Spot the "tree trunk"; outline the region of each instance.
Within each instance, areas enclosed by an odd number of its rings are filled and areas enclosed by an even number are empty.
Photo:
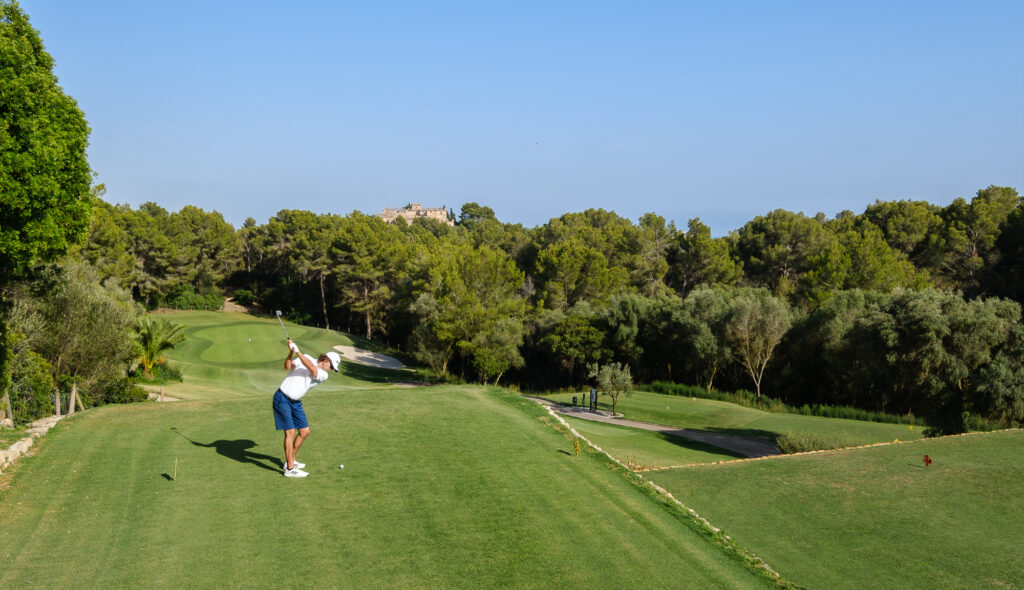
[[[325,273],[321,272],[319,275],[320,292],[321,294],[322,310],[324,318],[326,330],[330,330],[330,326],[327,311],[325,289]]]
[[[368,303],[365,311],[366,335],[367,340],[372,340],[372,330],[371,317],[369,303],[368,285],[364,281],[363,288],[364,300]]]
[[[451,357],[450,353],[452,347],[454,343],[450,343],[446,349],[442,361],[442,366],[441,375],[444,376],[447,372],[447,366],[449,361]]]

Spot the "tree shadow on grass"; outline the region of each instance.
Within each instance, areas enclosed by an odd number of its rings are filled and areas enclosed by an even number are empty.
[[[258,467],[280,473],[284,466],[284,462],[278,457],[254,452],[248,450],[258,445],[254,441],[247,439],[228,440],[224,439],[216,440],[209,443],[202,443],[191,439],[172,428],[178,434],[196,446],[215,449],[218,454],[242,463],[249,463]]]
[[[776,432],[758,429],[729,428],[705,427],[697,430],[703,430],[714,433],[753,439],[759,439],[774,443],[777,443],[780,433]]]
[[[348,361],[343,359],[341,365],[341,373],[358,380],[376,383],[389,383],[397,381],[415,381],[420,379],[420,375],[411,369],[389,369],[360,364]]]
[[[688,450],[703,452],[716,455],[724,455],[739,458],[746,458],[746,456],[720,447],[686,438],[684,435],[678,435],[669,433],[659,432],[658,437],[665,441]]]

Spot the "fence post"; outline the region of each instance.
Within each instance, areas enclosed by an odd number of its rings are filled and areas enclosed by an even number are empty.
[[[72,389],[69,395],[68,404],[67,416],[71,416],[75,411],[75,401],[77,397],[77,384],[73,383]]]
[[[13,428],[13,407],[10,400],[9,392],[5,391],[2,401],[0,404],[0,426],[4,425],[5,421],[9,420]]]

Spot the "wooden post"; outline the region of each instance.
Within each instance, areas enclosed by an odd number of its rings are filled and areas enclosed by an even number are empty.
[[[84,411],[85,409],[79,395],[78,395],[76,386],[74,386],[73,389],[74,394],[74,398],[77,404],[79,410]]]
[[[75,413],[75,401],[77,398],[77,384],[73,383],[72,389],[69,395],[67,415],[70,416]]]
[[[3,425],[4,420],[10,420],[13,427],[13,407],[10,400],[9,392],[5,391],[2,401],[0,404],[0,425]]]

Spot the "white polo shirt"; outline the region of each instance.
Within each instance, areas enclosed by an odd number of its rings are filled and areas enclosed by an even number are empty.
[[[294,368],[290,371],[282,382],[279,388],[288,398],[294,401],[298,401],[313,387],[327,380],[329,374],[325,370],[317,366],[317,373],[315,378],[310,372],[302,363],[298,358],[292,360]],[[316,359],[309,355],[302,354],[313,362],[314,366],[316,365]]]

